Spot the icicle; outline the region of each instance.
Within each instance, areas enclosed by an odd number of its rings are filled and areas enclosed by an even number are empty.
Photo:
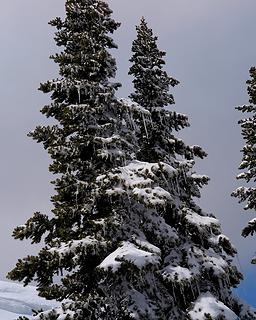
[[[235,255],[239,266],[240,270],[244,275],[245,273],[241,264],[238,253]]]
[[[105,237],[106,233],[106,224],[104,220],[104,223],[102,225],[103,236]]]
[[[76,207],[78,210],[78,201],[79,187],[79,183],[77,183],[77,188],[75,194]]]
[[[226,276],[226,280],[229,288],[232,287],[230,280],[229,274],[227,272]]]
[[[187,178],[185,170],[183,166],[182,167],[181,169],[183,177],[186,184],[187,184]]]
[[[157,111],[158,113],[161,125],[163,125],[162,116],[161,111]]]
[[[222,292],[223,294],[223,284],[220,278],[218,278],[218,282],[220,290],[219,289],[220,297],[223,301],[224,300],[223,297]]]
[[[148,137],[148,133],[146,124],[144,114],[142,114],[143,123],[145,132],[146,134],[147,139]]]
[[[129,193],[127,193],[128,203],[129,201],[130,207],[131,205],[131,198]]]
[[[81,101],[81,86],[79,85],[76,86],[78,93],[78,102],[80,105]]]
[[[199,287],[197,279],[196,278],[195,282],[198,293],[199,296],[201,294],[200,287]]]
[[[175,190],[174,189],[173,179],[170,179],[170,183],[169,181],[171,188],[171,190]]]
[[[186,306],[186,298],[185,298],[183,285],[184,284],[180,283],[180,291],[183,298],[184,303]]]
[[[124,154],[123,161],[123,166],[126,166],[127,164],[127,160]]]
[[[180,195],[180,191],[179,184],[177,177],[178,176],[175,176],[176,190],[177,190],[179,195]]]
[[[150,112],[149,119],[150,123],[153,128],[153,122],[151,113]]]
[[[169,186],[169,183],[166,178],[163,172],[161,172],[161,177],[162,175],[164,182],[165,180],[166,186],[170,187]]]
[[[190,280],[188,280],[188,284],[192,293],[193,299],[197,298],[195,297],[195,293],[193,287],[193,286]]]
[[[131,115],[130,110],[131,109],[127,108],[127,114],[129,119],[128,119],[131,126],[132,130],[135,130],[134,122]]]
[[[223,278],[223,281],[225,286],[225,290],[227,293],[227,289],[229,286],[228,282],[229,282],[228,278],[228,274],[224,280]],[[225,294],[225,297],[226,301],[224,302],[228,301],[230,304],[230,295],[229,294]]]
[[[172,282],[171,284],[172,290],[174,301],[175,303],[177,301],[175,292],[174,288],[174,284]]]

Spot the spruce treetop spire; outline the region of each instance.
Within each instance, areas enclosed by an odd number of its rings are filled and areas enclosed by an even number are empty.
[[[157,42],[157,37],[153,35],[153,31],[148,26],[146,20],[142,18],[140,24],[136,27],[137,31],[137,36],[132,45],[132,56],[130,60],[132,64],[128,73],[133,76],[134,92],[129,95],[131,99],[145,108],[150,111],[152,121],[148,134],[144,134],[144,139],[141,139],[141,151],[139,155],[141,160],[162,161],[170,160],[176,152],[190,160],[197,156],[201,158],[205,157],[206,153],[198,146],[189,147],[181,140],[169,135],[173,131],[177,131],[190,126],[186,115],[177,113],[174,111],[170,112],[166,107],[169,107],[175,103],[173,95],[170,92],[170,88],[177,85],[179,81],[168,75],[163,69],[165,62],[163,58],[167,53],[158,49]]]
[[[58,31],[56,32],[55,39],[57,45],[65,48],[62,52],[51,57],[54,61],[60,65],[60,75],[70,79],[74,78],[82,80],[98,81],[103,82],[111,78],[115,77],[116,67],[115,59],[107,51],[107,49],[117,48],[117,46],[109,35],[113,33],[121,24],[111,18],[112,11],[110,10],[108,5],[105,1],[83,0],[68,0],[66,3],[66,17],[64,21],[60,18],[53,19],[49,24],[56,27]]]
[[[158,49],[157,42],[157,37],[153,35],[153,31],[148,26],[144,17],[142,17],[140,25],[136,27],[137,33],[137,38],[133,41],[132,50],[133,55],[130,61],[132,65],[129,71],[129,74],[134,76],[133,85],[134,83],[135,92],[130,95],[131,99],[150,111],[157,107],[164,107],[170,104],[174,104],[174,100],[173,95],[169,93],[170,87],[173,87],[179,83],[177,80],[167,75],[166,71],[162,70],[165,63],[163,58],[166,54],[165,52]]]

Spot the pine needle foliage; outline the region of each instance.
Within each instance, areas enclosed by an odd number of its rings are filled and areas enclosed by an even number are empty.
[[[250,70],[250,78],[247,82],[247,90],[249,97],[249,104],[238,106],[236,109],[247,116],[238,122],[241,127],[241,133],[244,140],[245,144],[241,151],[242,153],[242,161],[240,164],[239,169],[244,171],[238,175],[236,179],[244,180],[247,186],[242,186],[236,189],[231,195],[238,198],[240,203],[244,203],[244,210],[253,210],[255,213],[256,207],[256,189],[254,185],[256,178],[256,162],[255,158],[256,152],[256,68],[252,67]],[[248,222],[247,226],[243,229],[242,234],[245,237],[252,235],[256,232],[256,217]],[[255,257],[252,262],[256,263]]]
[[[196,158],[204,158],[206,154],[199,145],[189,146],[177,136],[177,131],[189,126],[188,116],[174,112],[174,99],[169,90],[179,83],[163,69],[165,52],[159,50],[157,46],[157,39],[143,17],[137,28],[137,36],[132,45],[132,57],[130,61],[132,65],[128,73],[134,76],[134,92],[129,96],[150,112],[151,122],[140,142],[141,148],[137,154],[137,158],[148,163],[157,163],[161,164],[163,172],[155,182],[155,188],[159,187],[167,192],[164,207],[156,209],[156,215],[164,219],[166,229],[162,229],[161,225],[156,226],[151,242],[161,250],[162,262],[157,270],[161,277],[158,286],[167,290],[168,300],[174,303],[168,305],[163,297],[161,309],[165,311],[163,316],[155,319],[236,319],[255,319],[255,313],[237,300],[232,293],[232,287],[236,287],[242,277],[232,262],[232,258],[237,252],[226,236],[222,234],[220,224],[214,216],[203,211],[196,203],[195,199],[200,197],[200,188],[209,182],[208,176],[195,174],[194,166]],[[172,236],[167,232],[167,226],[173,231]],[[161,244],[157,239],[157,234],[161,234]],[[211,309],[211,302],[215,306]]]

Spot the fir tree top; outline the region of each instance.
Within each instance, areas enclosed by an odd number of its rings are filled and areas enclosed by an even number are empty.
[[[169,86],[173,87],[179,83],[176,79],[169,77],[163,69],[165,62],[162,58],[167,54],[164,52],[159,50],[157,44],[157,37],[153,35],[152,29],[149,28],[144,18],[142,18],[140,25],[136,27],[137,33],[137,38],[133,41],[132,48],[133,55],[130,61],[133,65],[130,69],[129,73],[135,77],[133,81],[135,90],[130,96],[133,100],[145,108],[152,110],[157,107],[163,107],[174,103],[173,95],[169,93]]]
[[[163,68],[165,64],[163,57],[167,54],[158,48],[157,43],[157,38],[147,24],[143,16],[140,23],[136,28],[137,32],[137,36],[132,45],[132,57],[129,61],[133,63],[128,73],[133,76],[134,92],[129,95],[131,99],[142,106],[150,112],[152,121],[148,129],[144,134],[141,140],[141,151],[138,157],[144,161],[168,161],[172,158],[174,162],[177,154],[191,160],[196,156],[203,158],[207,155],[200,146],[188,146],[180,139],[174,136],[174,132],[190,126],[187,116],[170,110],[170,108],[166,108],[175,103],[173,95],[170,92],[170,88],[179,84],[179,81],[169,76]]]
[[[116,64],[114,59],[106,49],[118,48],[109,34],[113,32],[121,25],[110,17],[112,13],[106,1],[82,0],[66,0],[66,18],[63,22],[60,17],[49,22],[49,24],[56,27],[58,31],[55,36],[56,44],[64,48],[63,52],[52,57],[56,63],[60,65],[60,75],[70,79],[95,81],[102,82],[108,82],[108,79],[115,76],[116,68]]]

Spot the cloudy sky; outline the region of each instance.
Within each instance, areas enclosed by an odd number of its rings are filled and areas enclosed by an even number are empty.
[[[254,214],[244,213],[242,207],[229,195],[238,184],[235,178],[241,155],[239,151],[243,145],[237,123],[241,115],[233,108],[237,105],[247,103],[246,82],[250,66],[256,64],[255,20],[256,4],[255,0],[131,0],[108,0],[116,18],[122,25],[114,37],[120,48],[115,53],[119,67],[118,78],[123,84],[123,88],[119,91],[119,96],[127,96],[131,90],[131,80],[127,75],[131,43],[135,36],[135,26],[143,14],[159,39],[159,47],[167,52],[167,70],[182,83],[173,91],[176,99],[175,109],[179,112],[189,114],[191,128],[184,131],[183,136],[188,143],[201,145],[209,154],[208,159],[198,162],[197,168],[200,173],[208,174],[211,178],[209,186],[203,191],[200,205],[205,209],[215,214],[221,221],[224,233],[228,235],[240,252],[235,260],[246,277],[238,293],[256,306],[252,293],[256,291],[256,267],[250,266],[250,260],[254,254],[256,239],[242,239],[240,235],[241,229]],[[45,121],[39,112],[40,108],[50,100],[36,89],[40,82],[57,76],[56,66],[47,57],[56,50],[53,38],[53,29],[46,23],[53,17],[62,15],[64,10],[64,0],[15,0],[1,2],[0,21],[0,102],[0,140],[1,144],[0,173],[0,210],[2,217],[0,236],[1,263],[0,268],[0,278],[4,279],[6,274],[15,263],[17,258],[36,251],[27,243],[21,243],[11,239],[11,231],[16,225],[24,223],[34,211],[49,212],[51,206],[49,200],[52,190],[49,182],[51,178],[47,171],[48,157],[43,148],[26,137],[26,133],[36,125]]]

